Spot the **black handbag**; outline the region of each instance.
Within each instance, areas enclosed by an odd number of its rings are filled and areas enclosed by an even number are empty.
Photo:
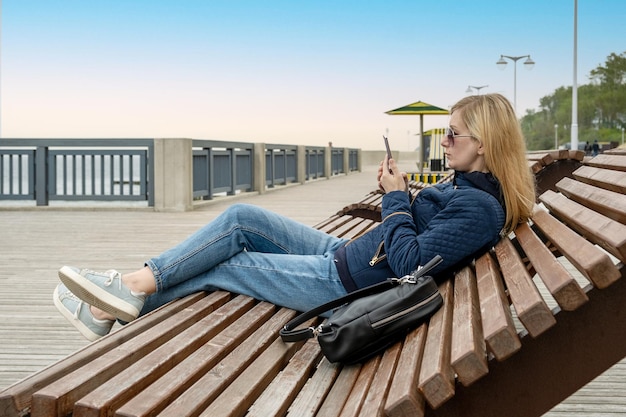
[[[406,335],[408,331],[417,327],[436,312],[444,302],[433,277],[424,275],[441,262],[442,258],[438,255],[425,265],[411,274],[401,278],[390,278],[382,282],[353,292],[301,314],[286,324],[279,332],[283,342],[293,342],[316,337],[323,353],[329,361],[350,364],[361,362],[389,347]],[[304,329],[296,329],[300,324],[336,307],[330,318],[318,326]]]

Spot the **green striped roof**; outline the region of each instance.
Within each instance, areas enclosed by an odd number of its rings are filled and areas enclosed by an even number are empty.
[[[448,110],[420,101],[414,103],[392,110],[385,112],[386,114],[393,115],[417,115],[421,114],[430,115],[445,115],[450,114]]]

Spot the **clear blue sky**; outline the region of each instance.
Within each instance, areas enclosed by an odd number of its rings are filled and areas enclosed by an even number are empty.
[[[392,148],[403,150],[416,145],[419,117],[385,115],[386,111],[420,100],[446,108],[465,95],[468,85],[489,85],[480,92],[500,92],[513,100],[514,70],[512,61],[503,72],[495,64],[501,54],[515,56],[530,54],[536,65],[530,72],[517,62],[517,114],[539,107],[539,100],[561,86],[573,84],[573,0],[376,1],[78,0],[5,0],[1,2],[0,107],[2,137],[183,137],[275,143],[346,146],[381,150],[381,136],[388,128]],[[587,84],[590,70],[604,63],[609,54],[626,52],[626,0],[578,0],[578,84]],[[425,129],[447,125],[447,116],[426,116]]]

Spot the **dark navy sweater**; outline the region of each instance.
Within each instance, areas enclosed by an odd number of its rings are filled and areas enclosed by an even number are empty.
[[[362,236],[349,242],[335,253],[335,262],[343,284],[348,292],[382,281],[390,277],[401,277],[410,273],[437,255],[442,255],[443,261],[432,273],[436,276],[441,276],[460,268],[495,245],[499,239],[505,220],[505,216],[499,184],[491,174],[455,172],[454,182],[437,185],[423,189],[412,203],[408,194],[402,191],[394,191],[382,196],[382,223]]]

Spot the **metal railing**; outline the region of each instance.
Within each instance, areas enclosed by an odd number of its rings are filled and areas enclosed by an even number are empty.
[[[265,169],[266,173],[265,182],[266,186],[271,188],[280,185],[297,182],[297,146],[293,145],[279,145],[267,144],[265,151]]]
[[[211,199],[216,195],[222,193],[233,195],[238,191],[251,191],[253,187],[254,157],[254,144],[239,142],[225,142],[205,140],[193,140],[193,198],[198,199]]]
[[[48,205],[50,200],[74,201],[78,200],[115,201],[146,200],[150,206],[153,194],[153,178],[149,163],[153,158],[153,139],[1,139],[0,144],[0,200],[36,200],[37,205]]]
[[[155,139],[0,139],[0,200],[34,200],[37,205],[48,205],[50,200],[77,201],[146,201],[148,206],[155,206]],[[264,175],[255,170],[255,143],[205,140],[192,140],[193,199],[210,199],[219,194],[233,195],[239,192],[249,192],[255,188],[255,175]],[[359,170],[358,149],[314,147],[304,147],[304,156],[298,157],[299,147],[295,145],[272,145],[264,145],[265,187],[270,188],[300,181],[298,165],[304,163],[304,181]],[[346,168],[344,155],[348,151]],[[326,155],[330,148],[330,159]]]

